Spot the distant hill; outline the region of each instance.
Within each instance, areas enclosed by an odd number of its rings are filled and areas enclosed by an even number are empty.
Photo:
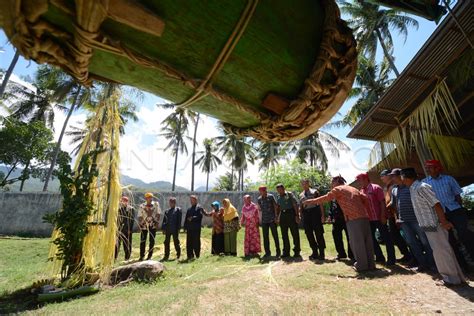
[[[197,192],[206,192],[206,187],[205,186],[201,186],[197,188],[194,190]]]
[[[132,185],[136,191],[171,191],[172,183],[165,181],[159,181],[147,183],[139,179],[133,178],[125,175],[121,175],[121,181],[122,185]],[[190,191],[184,187],[176,186],[174,191]]]
[[[170,182],[164,181],[158,181],[150,183],[147,183],[139,179],[133,178],[122,174],[121,178],[121,182],[123,186],[131,185],[135,191],[140,191],[138,192],[147,191],[171,191],[172,185]],[[24,188],[24,192],[33,192],[42,191],[44,183],[38,179],[30,178],[25,183]],[[48,187],[48,191],[53,192],[59,192],[59,182],[56,178],[49,183]],[[15,192],[19,191],[20,183],[21,182],[17,182],[9,186],[11,191]],[[9,178],[13,178],[18,177],[21,173],[23,169],[16,169]],[[6,173],[10,170],[4,166],[0,166],[0,172]],[[176,191],[188,191],[185,187],[176,186]]]

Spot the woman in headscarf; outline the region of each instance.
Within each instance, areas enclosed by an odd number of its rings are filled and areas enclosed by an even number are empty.
[[[240,228],[239,217],[238,213],[235,207],[231,204],[229,199],[223,199],[223,207],[224,229],[224,251],[226,255],[237,256],[237,233]]]
[[[261,247],[259,229],[259,214],[257,206],[251,201],[250,195],[245,195],[243,199],[244,203],[242,210],[241,224],[246,226],[245,227],[244,252],[246,256],[258,255],[261,251]]]
[[[218,254],[224,253],[224,221],[223,216],[224,210],[220,207],[220,203],[217,201],[213,201],[215,202],[211,203],[212,211],[205,215],[211,216],[213,221],[212,236],[212,247],[211,254],[216,255],[220,255]]]

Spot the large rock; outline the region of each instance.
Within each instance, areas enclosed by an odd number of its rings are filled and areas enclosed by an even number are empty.
[[[134,280],[141,280],[150,281],[154,280],[162,274],[165,268],[163,264],[157,261],[151,260],[137,262],[118,267],[112,270],[109,283],[110,285],[114,285],[127,282]]]

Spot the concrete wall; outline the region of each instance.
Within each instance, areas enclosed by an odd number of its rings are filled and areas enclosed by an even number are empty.
[[[20,235],[43,236],[50,236],[52,231],[52,225],[43,222],[42,218],[46,213],[50,213],[58,210],[61,206],[61,195],[56,193],[47,193],[39,192],[37,193],[0,193],[0,235]],[[216,200],[222,203],[223,198],[229,198],[240,213],[243,202],[243,197],[246,193],[252,196],[253,201],[256,201],[259,192],[195,192],[199,202],[209,212],[211,203]],[[189,196],[192,193],[186,192],[162,192],[153,194],[158,198],[162,211],[168,208],[168,201],[171,196],[177,197],[177,206],[182,207],[184,214],[190,205]],[[132,200],[133,204],[138,205],[144,201],[143,193],[134,193]],[[211,219],[205,216],[202,224],[207,226],[211,225]],[[135,225],[135,230],[137,229],[137,225]]]
[[[18,235],[47,236],[51,235],[52,225],[43,222],[42,217],[47,213],[53,212],[60,208],[61,202],[61,195],[50,193],[0,193],[0,234],[5,235]]]

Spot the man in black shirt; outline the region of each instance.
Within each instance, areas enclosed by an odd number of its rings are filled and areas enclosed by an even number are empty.
[[[189,260],[200,257],[200,251],[201,243],[200,239],[201,231],[201,226],[204,210],[198,203],[197,197],[194,195],[190,196],[191,207],[187,210],[185,222],[184,226],[187,233],[186,237],[187,259]]]
[[[338,254],[337,255],[336,259],[339,260],[347,258],[347,254],[344,248],[343,237],[343,231],[345,232],[347,243],[348,250],[348,254],[350,259],[354,259],[349,243],[349,238],[343,211],[336,200],[331,201],[331,205],[329,213],[329,218],[333,224],[332,233],[336,250]]]
[[[129,200],[127,196],[122,196],[119,208],[118,221],[118,236],[115,249],[115,259],[117,259],[121,243],[123,244],[123,248],[125,253],[125,260],[129,260],[131,255],[133,226],[135,214],[134,208],[128,204]]]
[[[170,241],[172,235],[173,241],[176,252],[177,259],[180,259],[181,251],[179,237],[179,232],[181,227],[182,215],[182,211],[180,207],[176,207],[176,198],[172,196],[169,200],[169,204],[170,208],[165,212],[162,227],[163,231],[165,235],[164,246],[164,256],[162,260],[165,261],[169,259],[170,251]]]
[[[323,216],[320,205],[312,205],[304,206],[303,202],[308,199],[316,198],[320,195],[318,191],[310,187],[310,181],[307,179],[303,179],[301,183],[303,190],[299,195],[301,212],[303,216],[303,224],[306,235],[312,251],[312,253],[309,258],[311,260],[317,260],[315,259],[324,260],[325,258],[325,250],[326,246],[324,236],[323,220],[322,216]]]

